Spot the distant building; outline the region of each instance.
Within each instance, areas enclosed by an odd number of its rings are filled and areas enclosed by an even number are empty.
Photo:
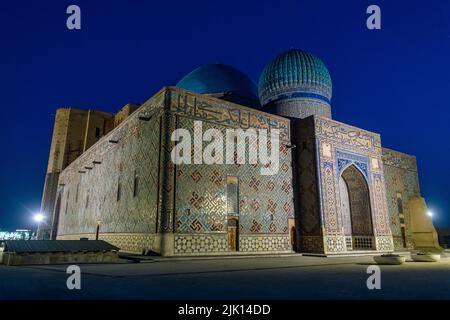
[[[39,232],[40,238],[46,238],[50,236],[50,231],[55,227],[52,223],[57,223],[57,217],[53,220],[53,211],[56,199],[55,199],[59,175],[64,169],[106,134],[121,123],[124,119],[137,109],[140,106],[133,104],[128,104],[115,114],[90,110],[84,110],[73,108],[59,108],[56,113],[47,171],[41,207],[41,212],[45,212],[50,219],[49,223],[41,225]]]
[[[232,67],[218,64],[203,66],[191,72],[174,87],[165,87],[138,108],[134,106],[115,115],[75,109],[59,109],[56,118],[42,207],[46,215],[52,218],[48,229],[53,239],[101,238],[129,252],[153,251],[164,255],[216,255],[246,253],[290,252],[295,251],[328,255],[367,251],[382,252],[418,248],[438,248],[437,236],[431,221],[426,214],[426,204],[420,193],[416,161],[415,157],[382,147],[380,135],[333,120],[331,113],[332,81],[327,68],[319,58],[304,51],[292,49],[278,56],[266,66],[261,75],[258,88],[246,75]],[[170,138],[174,130],[181,127],[193,133],[194,121],[202,121],[203,130],[216,129],[223,133],[230,128],[280,130],[279,169],[275,175],[260,175],[260,164],[173,164],[170,154],[175,144]],[[207,142],[199,140],[195,143],[205,146]]]

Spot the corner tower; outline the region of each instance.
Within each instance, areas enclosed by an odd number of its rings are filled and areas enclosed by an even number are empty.
[[[264,69],[259,80],[259,98],[264,111],[268,111],[283,116],[298,118],[305,118],[311,115],[316,115],[331,118],[331,109],[330,102],[332,95],[332,81],[328,70],[325,65],[319,58],[312,54],[298,49],[291,49],[282,53],[272,60]]]

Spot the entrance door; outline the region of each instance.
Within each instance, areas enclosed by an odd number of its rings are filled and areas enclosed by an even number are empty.
[[[370,194],[367,182],[363,174],[359,171],[355,165],[351,165],[343,171],[340,180],[340,188],[341,210],[344,227],[344,231],[347,238],[351,238],[351,242],[347,240],[347,247],[352,246],[354,250],[370,250],[374,248],[372,220],[370,202]]]
[[[406,236],[405,228],[403,227],[401,227],[401,232],[403,244],[404,249],[405,248],[407,247]]]
[[[291,227],[290,235],[292,251],[297,252],[297,241],[295,225]]]
[[[238,224],[236,219],[229,219],[228,222],[228,247],[229,251],[238,251],[238,245],[239,241],[238,234]]]

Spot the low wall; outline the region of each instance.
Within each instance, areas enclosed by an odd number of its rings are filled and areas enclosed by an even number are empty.
[[[12,252],[0,252],[0,263],[6,265],[12,266],[23,265],[59,264],[86,263],[113,263],[118,261],[118,252],[86,252],[66,253],[62,252],[54,253],[41,253],[19,254]]]

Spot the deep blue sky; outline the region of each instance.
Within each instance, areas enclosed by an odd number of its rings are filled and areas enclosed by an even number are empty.
[[[434,212],[436,225],[450,225],[450,145],[449,141],[450,120],[450,2],[446,0],[409,1],[320,1],[316,0],[272,1],[213,1],[133,1],[129,0],[105,1],[1,1],[0,3],[0,133],[2,148],[0,160],[0,228],[14,228],[31,226],[31,212],[38,210],[45,176],[55,110],[62,106],[90,108],[114,112],[128,102],[143,102],[163,86],[176,84],[181,77],[199,65],[218,62],[230,64],[247,73],[256,81],[264,65],[278,53],[292,47],[310,51],[321,57],[331,72],[334,88],[332,103],[333,117],[337,120],[380,133],[384,146],[417,155],[422,194]],[[382,31],[369,31],[366,27],[366,9],[369,4],[378,4],[382,11]],[[66,7],[71,4],[80,5],[82,13],[82,28],[79,32],[66,29]]]

